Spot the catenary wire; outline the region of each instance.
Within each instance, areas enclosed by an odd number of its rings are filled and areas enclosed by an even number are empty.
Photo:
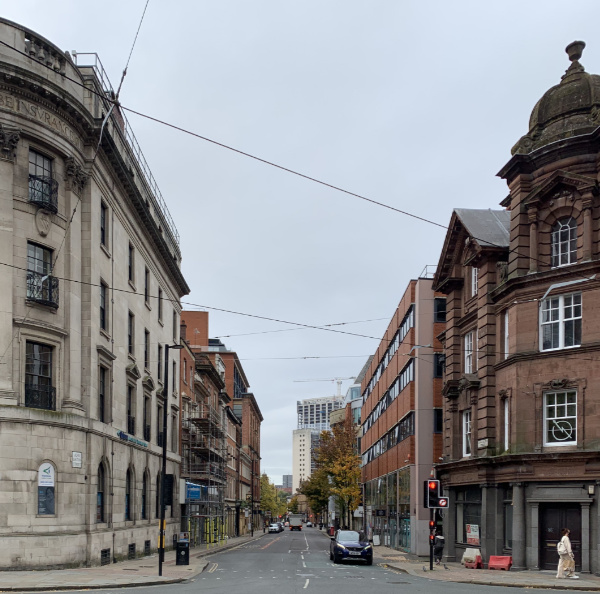
[[[137,111],[127,107],[101,93],[87,87],[81,82],[62,73],[62,77],[97,95],[108,102],[118,106],[123,110],[133,113],[139,116],[195,137],[271,166],[330,188],[382,207],[449,231],[448,226],[426,218],[375,200],[334,185],[319,179],[283,166],[228,145],[152,116]],[[44,63],[1,40],[0,44],[26,57],[35,61],[42,66],[54,72],[53,67]],[[508,254],[515,253],[521,257],[533,260],[541,264],[546,265],[545,261],[538,258],[532,258],[531,255],[518,252],[516,247],[508,250]],[[490,247],[505,249],[509,246],[499,245],[473,235],[473,239],[485,243]],[[576,271],[575,274],[585,280],[590,280]]]

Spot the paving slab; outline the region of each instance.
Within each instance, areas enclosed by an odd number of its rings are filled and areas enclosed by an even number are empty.
[[[242,545],[262,537],[263,533],[257,533],[253,536],[243,536],[229,539],[217,545],[201,545],[190,549],[190,565],[176,565],[175,551],[166,551],[162,569],[163,576],[158,577],[158,554],[142,557],[113,564],[87,568],[28,571],[0,571],[0,592],[9,591],[17,591],[21,592],[53,590],[98,589],[145,586],[178,583],[188,580],[201,573],[210,562],[207,556]]]

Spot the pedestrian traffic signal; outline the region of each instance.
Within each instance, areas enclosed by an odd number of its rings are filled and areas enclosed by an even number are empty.
[[[429,528],[432,532],[433,531],[436,529],[436,524],[435,520],[430,520],[429,523]]]
[[[440,482],[436,479],[430,479],[424,482],[424,508],[448,508],[448,499],[444,497],[440,497]]]

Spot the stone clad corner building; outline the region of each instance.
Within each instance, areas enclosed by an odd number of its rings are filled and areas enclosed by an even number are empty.
[[[173,501],[167,509],[167,544],[179,524],[177,442],[170,433],[177,426],[179,410],[177,352],[170,352],[168,398],[164,399],[165,345],[179,343],[180,298],[189,291],[180,269],[181,257],[177,232],[127,121],[114,107],[100,137],[101,126],[111,107],[112,89],[96,55],[73,56],[26,28],[0,18],[0,39],[10,46],[0,46],[0,450],[0,568],[34,568],[94,565],[155,550],[158,538],[158,484],[161,469],[162,415],[165,406],[170,419],[167,474],[174,475]]]
[[[460,559],[465,546],[480,547],[483,555],[512,555],[514,569],[555,569],[561,528],[569,527],[578,571],[600,573],[600,262],[600,76],[587,74],[579,61],[585,43],[575,42],[566,47],[571,64],[559,83],[546,92],[532,111],[528,132],[513,146],[511,158],[498,175],[507,181],[509,193],[498,210],[454,209],[433,286],[447,296],[447,324],[443,337],[445,356],[443,461],[436,470],[451,501],[444,522],[448,559]]]

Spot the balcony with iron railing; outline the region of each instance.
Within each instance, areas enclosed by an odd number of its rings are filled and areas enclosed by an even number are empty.
[[[25,384],[25,406],[31,408],[35,408],[49,410],[56,410],[56,388],[52,386],[35,385]]]
[[[125,141],[122,147],[127,154],[128,160],[137,165],[141,175],[136,177],[140,182],[140,190],[151,204],[158,219],[160,228],[165,229],[172,242],[178,247],[180,242],[180,238],[165,201],[152,174],[144,155],[127,119],[122,110],[116,108],[113,112],[117,126],[122,133]],[[74,61],[83,75],[88,68],[96,78],[107,98],[107,107],[116,95],[100,60],[96,53],[82,53],[72,52]]]
[[[59,279],[53,276],[32,271],[27,271],[27,299],[34,302],[54,308],[58,308],[59,304]]]
[[[50,177],[30,175],[29,176],[29,202],[54,213],[58,213],[58,182]]]

